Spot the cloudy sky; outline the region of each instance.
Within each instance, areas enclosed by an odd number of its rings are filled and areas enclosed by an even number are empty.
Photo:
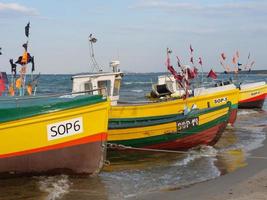
[[[29,20],[31,24],[29,52],[35,56],[37,72],[46,73],[77,73],[91,70],[90,66],[88,36],[92,32],[98,39],[95,48],[97,60],[104,70],[108,70],[108,64],[110,60],[119,59],[121,63],[121,70],[131,72],[153,72],[166,71],[165,63],[166,57],[166,48],[170,47],[173,51],[172,63],[175,63],[175,56],[178,55],[184,64],[189,63],[189,47],[191,43],[194,50],[195,58],[202,57],[205,72],[212,68],[217,71],[222,71],[219,61],[219,55],[224,51],[230,64],[233,54],[238,50],[240,54],[240,62],[246,62],[249,51],[256,62],[255,69],[267,69],[267,0],[145,0],[124,0],[104,1],[82,0],[20,0],[6,1],[0,0],[0,45],[3,54],[0,58],[0,71],[10,71],[8,60],[12,58],[16,59],[23,51],[22,45],[26,40],[23,29]]]

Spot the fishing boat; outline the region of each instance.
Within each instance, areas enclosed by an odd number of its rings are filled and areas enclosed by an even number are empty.
[[[25,97],[2,97],[0,100],[0,175],[27,174],[57,174],[61,173],[70,174],[97,174],[101,169],[105,160],[108,120],[108,115],[110,104],[106,97],[99,95],[90,95],[76,96],[72,98],[69,96],[47,96]]]
[[[258,82],[242,84],[240,86],[240,95],[238,105],[239,108],[262,108],[266,97],[267,97],[267,85],[263,80],[262,82]]]
[[[70,174],[97,174],[101,169],[105,160],[108,122],[108,115],[110,102],[105,95],[95,95],[95,90],[86,91],[86,93],[78,93],[49,95],[41,96],[36,94],[37,84],[40,74],[34,77],[33,72],[35,69],[33,56],[28,53],[28,41],[30,24],[29,22],[25,28],[25,34],[27,38],[27,42],[23,44],[24,52],[15,63],[10,58],[11,70],[10,81],[5,73],[0,73],[0,175],[27,174],[57,174],[61,173]],[[27,64],[32,63],[31,76],[27,76]],[[17,68],[16,64],[20,64],[19,76],[17,76]],[[99,88],[102,92],[104,89]]]
[[[120,145],[130,147],[175,150],[184,150],[201,145],[213,145],[218,141],[228,122],[230,116],[231,106],[231,102],[218,106],[201,109],[196,109],[192,108],[189,112],[181,111],[177,105],[177,101],[174,101],[151,103],[140,105],[135,105],[113,106],[111,109],[111,115],[109,120],[108,135],[108,142],[114,145],[115,148],[120,148]]]
[[[125,102],[119,101],[111,106],[109,118],[108,135],[108,142],[114,145],[118,145],[122,144],[137,147],[142,147],[166,149],[186,149],[203,144],[214,144],[218,139],[229,121],[234,123],[236,113],[232,106],[232,103],[237,105],[238,97],[237,88],[232,88],[231,90],[221,91],[210,94],[207,90],[205,95],[201,95],[193,97],[165,99],[157,102],[148,102],[144,103],[132,102]],[[85,87],[84,83],[76,84],[75,80],[78,76],[72,76],[73,87],[80,89]],[[99,78],[99,73],[89,74],[92,78],[86,83],[93,85],[94,77]],[[115,74],[109,74],[106,79],[112,75],[115,76]],[[108,85],[112,88],[112,83]],[[91,53],[92,61],[94,59]],[[91,41],[92,46],[93,42]]]
[[[241,71],[246,73],[248,77],[252,70],[252,68],[255,63],[255,61],[250,61],[250,52],[248,55],[246,63],[244,65],[239,62],[239,53],[240,52],[236,51],[233,57],[232,62],[234,65],[234,73],[236,78],[234,79],[237,79],[233,81],[239,89],[240,90],[239,94],[239,98],[238,107],[241,108],[262,108],[263,105],[267,94],[267,86],[265,82],[266,81],[256,82],[247,82],[247,80],[239,80],[238,75]],[[221,54],[222,61],[221,59],[221,64],[225,70],[226,75],[230,72],[229,67],[224,67],[225,65],[224,63],[226,59],[226,57],[224,53]]]

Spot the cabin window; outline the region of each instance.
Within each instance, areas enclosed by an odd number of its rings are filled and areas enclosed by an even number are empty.
[[[87,91],[93,90],[93,87],[91,82],[86,82],[84,85],[84,90]],[[93,94],[93,92],[88,92],[88,94]]]
[[[106,88],[106,91],[105,89],[101,90],[100,91],[101,94],[104,95],[110,96],[111,92],[111,81],[109,80],[105,80],[101,81],[98,81],[98,88]]]
[[[114,89],[113,96],[118,96],[119,95],[121,80],[119,79],[115,79],[114,85]]]

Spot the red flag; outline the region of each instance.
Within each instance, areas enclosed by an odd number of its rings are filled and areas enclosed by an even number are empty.
[[[217,79],[217,74],[211,69],[207,77],[209,78],[216,79]]]
[[[221,53],[221,56],[224,61],[226,58],[225,54],[223,53]]]
[[[199,64],[202,65],[202,60],[200,56],[199,59]]]
[[[0,96],[2,96],[2,94],[5,90],[6,88],[5,87],[5,83],[3,79],[0,79]]]
[[[193,49],[191,43],[190,46],[190,50],[191,54],[192,54],[194,50]]]

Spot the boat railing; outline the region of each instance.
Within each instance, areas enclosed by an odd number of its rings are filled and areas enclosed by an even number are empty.
[[[24,101],[28,102],[32,100],[40,100],[50,98],[72,98],[77,96],[86,95],[102,95],[103,97],[107,97],[107,88],[103,87],[101,88],[94,89],[90,90],[86,90],[77,92],[71,92],[52,94],[47,94],[35,96],[18,96],[10,97],[12,96],[2,97],[0,99],[0,107],[5,107],[5,105],[10,105],[12,104],[14,106],[19,107],[19,104]],[[97,92],[95,91],[99,92],[97,94],[93,94],[93,92]],[[5,104],[6,101],[9,104]]]

